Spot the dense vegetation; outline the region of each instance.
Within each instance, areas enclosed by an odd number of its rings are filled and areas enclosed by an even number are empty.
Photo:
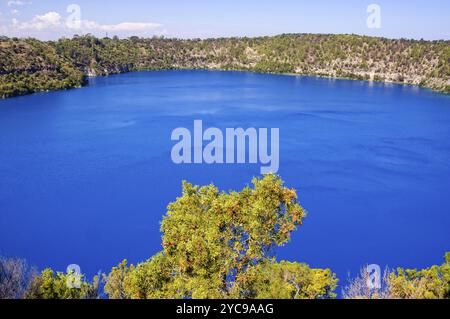
[[[196,299],[209,298],[329,298],[335,296],[333,292],[337,283],[335,276],[329,269],[311,269],[306,264],[283,262],[278,263],[271,256],[274,248],[289,242],[291,232],[301,225],[305,212],[297,202],[296,191],[284,187],[282,181],[274,175],[268,175],[261,179],[253,179],[253,188],[247,187],[240,192],[221,193],[215,186],[198,187],[184,182],[182,196],[168,206],[168,212],[161,225],[163,250],[149,260],[136,266],[127,267],[126,260],[114,268],[107,277],[105,292],[112,298],[192,298]]]
[[[57,54],[56,49],[47,43],[32,39],[20,40],[16,39],[12,40],[6,40],[4,39],[0,41],[0,97],[6,97],[20,95],[36,92],[69,88],[81,86],[84,82],[84,74],[73,65],[71,61]]]
[[[181,69],[202,69],[243,70],[259,72],[296,74],[415,84],[443,92],[450,92],[450,41],[437,41],[395,40],[353,35],[330,35],[288,34],[271,37],[247,38],[196,39],[188,40],[156,38],[151,39],[132,37],[128,39],[108,38],[99,39],[89,35],[60,40],[53,42],[43,42],[32,39],[0,38],[0,96],[5,97],[41,91],[74,87],[83,85],[83,76],[105,75],[140,70]]]
[[[367,284],[368,276],[368,272],[362,268],[360,275],[350,280],[349,284],[343,289],[343,297],[349,299],[450,299],[450,253],[446,253],[443,265],[435,265],[429,268],[423,270],[398,268],[395,270],[386,269],[382,278],[380,288],[370,289]]]
[[[0,258],[0,298],[59,299],[88,299],[108,297],[114,299],[195,298],[236,298],[317,299],[334,298],[337,281],[335,274],[329,269],[314,269],[303,263],[283,261],[277,262],[273,257],[274,248],[289,242],[291,233],[304,222],[305,212],[298,202],[295,190],[286,188],[280,178],[274,175],[266,175],[263,179],[253,179],[253,187],[246,187],[240,192],[221,192],[213,185],[202,187],[184,183],[182,195],[169,205],[161,226],[162,235],[162,250],[148,260],[137,265],[129,265],[125,259],[107,274],[97,276],[90,282],[83,276],[75,278],[73,273],[60,273],[47,268],[40,273],[30,270],[22,260]],[[367,271],[363,272],[344,289],[343,296],[349,298],[450,298],[450,253],[447,253],[444,264],[419,271],[399,269],[395,271],[386,271],[382,289],[370,289],[367,285]],[[78,282],[77,289],[69,284]]]

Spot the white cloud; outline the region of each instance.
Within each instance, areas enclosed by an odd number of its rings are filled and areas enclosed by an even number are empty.
[[[105,32],[111,33],[111,35],[126,35],[124,36],[147,34],[156,31],[162,27],[162,24],[147,22],[123,22],[116,24],[102,24],[95,21],[82,20],[77,24],[72,21],[67,21],[57,12],[52,11],[41,15],[37,15],[29,21],[21,22],[14,18],[12,24],[9,28],[11,34],[22,36],[35,36],[39,37],[39,33],[50,32],[55,35],[61,36],[66,35],[70,36],[76,33],[80,34],[87,33],[97,34],[103,36]]]
[[[20,1],[16,0],[18,1],[9,1],[7,2],[7,6],[11,7],[12,6],[22,6],[26,4],[24,1]]]
[[[60,14],[56,12],[49,12],[43,15],[39,15],[35,16],[32,20],[28,22],[20,23],[17,20],[14,24],[15,27],[21,30],[40,30],[58,27],[62,26],[61,21],[62,19]]]
[[[141,31],[154,30],[160,27],[161,27],[161,25],[157,23],[130,22],[124,22],[116,24],[99,24],[95,22],[87,21],[86,20],[86,25],[95,30],[95,29],[105,31],[112,31],[110,32],[119,31]]]
[[[90,21],[81,21],[81,29],[97,31],[117,32],[136,31],[145,31],[154,30],[162,26],[156,23],[141,23],[125,22],[117,24],[107,24],[103,25],[96,22]]]

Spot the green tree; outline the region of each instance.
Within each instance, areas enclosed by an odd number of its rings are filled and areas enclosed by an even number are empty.
[[[263,298],[269,296],[276,298],[325,298],[332,297],[337,280],[330,270],[310,269],[307,265],[287,262],[276,263],[272,258],[272,253],[275,248],[289,242],[291,233],[301,224],[306,214],[298,202],[295,190],[284,187],[282,180],[274,175],[266,175],[263,179],[253,179],[253,187],[246,187],[240,192],[221,192],[213,185],[201,187],[184,182],[182,196],[168,206],[168,211],[161,224],[163,250],[148,261],[135,266],[127,267],[125,260],[108,275],[105,290],[111,298]],[[267,281],[271,272],[278,274]]]
[[[396,273],[392,273],[389,278],[390,292],[390,297],[396,299],[439,299],[450,298],[450,251],[445,256],[445,261],[441,266],[435,265],[429,268],[421,270],[411,269],[406,269],[398,268]]]
[[[334,273],[328,269],[311,269],[308,265],[300,263],[283,261],[279,263],[272,261],[266,261],[251,267],[239,277],[238,281],[239,285],[235,288],[239,291],[236,296],[255,299],[327,299],[337,297],[334,292],[338,281]]]
[[[423,270],[398,268],[396,271],[386,270],[383,276],[380,289],[372,289],[367,285],[368,273],[365,267],[362,269],[360,275],[350,281],[349,285],[344,287],[343,294],[344,298],[349,299],[446,299],[450,298],[450,251],[445,256],[445,262],[441,265],[434,265],[429,268]]]
[[[106,278],[105,291],[111,299],[161,299],[168,295],[169,284],[172,280],[171,271],[171,267],[167,262],[166,256],[162,253],[158,253],[146,262],[141,263],[136,266],[132,265],[128,268],[126,259],[116,267],[115,266]]]
[[[79,288],[74,288],[67,284],[72,280],[73,280],[72,273],[65,274],[60,272],[55,272],[48,268],[33,278],[30,282],[26,292],[25,293],[24,298],[29,299],[94,299],[99,298],[99,278],[95,277],[92,284],[86,281],[81,274],[81,284]]]

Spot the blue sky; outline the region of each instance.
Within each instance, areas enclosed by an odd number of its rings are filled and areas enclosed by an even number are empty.
[[[159,1],[135,0],[0,0],[0,33],[9,36],[25,37],[30,36],[45,39],[51,39],[75,34],[92,33],[99,36],[116,35],[123,37],[134,35],[144,36],[161,35],[186,38],[200,37],[243,36],[273,35],[283,33],[351,33],[400,38],[449,39],[450,29],[450,0],[409,0],[344,0],[340,1],[322,0],[309,1],[295,0],[229,0],[225,1],[205,0],[171,0]],[[369,14],[366,7],[371,4],[377,4],[381,10],[381,28],[368,28],[367,21]],[[69,4],[76,4],[80,9],[80,24],[68,28],[66,21],[74,11],[66,12]]]

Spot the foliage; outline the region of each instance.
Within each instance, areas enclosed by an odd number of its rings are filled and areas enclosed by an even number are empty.
[[[445,92],[450,92],[450,41],[436,41],[396,40],[354,35],[285,34],[272,37],[244,38],[226,38],[201,40],[195,39],[191,40],[132,37],[128,39],[108,38],[97,38],[89,34],[82,36],[76,36],[71,39],[64,38],[53,42],[44,42],[33,39],[0,38],[0,96],[5,97],[35,92],[83,86],[85,76],[106,75],[141,70],[182,69],[208,69],[241,70],[274,73],[286,73],[332,77],[342,77],[355,79],[394,82],[419,85]]]
[[[51,44],[32,39],[23,39],[25,40],[14,39],[10,40],[0,39],[0,97],[7,97],[26,94],[29,93],[77,87],[84,84],[84,77],[83,73],[74,67],[71,62],[57,54],[55,49]]]
[[[220,279],[228,276],[235,271],[239,272],[265,258],[273,247],[285,244],[290,238],[290,234],[297,226],[301,225],[305,212],[297,202],[297,196],[294,190],[283,187],[282,181],[274,175],[267,175],[262,179],[253,179],[254,188],[247,187],[240,192],[223,193],[212,185],[204,187],[194,186],[188,183],[183,182],[183,195],[168,206],[168,212],[162,223],[163,241],[164,251],[170,261],[177,265],[182,273],[187,276],[216,276]]]
[[[238,281],[239,285],[235,288],[238,290],[238,296],[248,298],[255,299],[325,299],[337,297],[334,293],[338,281],[333,273],[328,269],[312,269],[305,264],[300,263],[283,261],[279,263],[272,261],[266,261],[251,267],[245,272],[239,276]]]
[[[390,297],[396,299],[437,299],[450,298],[450,252],[445,255],[445,262],[439,266],[435,265],[429,268],[421,270],[411,269],[406,269],[398,268],[396,273],[392,273],[389,278],[390,290]]]
[[[183,181],[182,195],[168,206],[168,211],[161,224],[163,250],[144,262],[129,266],[126,259],[103,276],[105,293],[112,299],[192,299],[215,298],[257,299],[319,299],[334,298],[338,280],[330,269],[313,269],[303,263],[283,261],[277,262],[273,256],[276,248],[289,242],[291,234],[302,223],[307,212],[299,205],[296,190],[287,188],[278,176],[271,174],[253,179],[252,184],[239,192],[233,191],[227,193],[219,190],[213,185],[199,187]],[[367,284],[368,274],[365,269],[344,288],[342,297],[352,299],[415,299],[450,298],[450,253],[446,253],[444,264],[421,270],[399,268],[395,271],[385,270],[380,289],[370,289]],[[79,278],[79,288],[74,289],[68,285],[74,278],[72,273],[66,274],[47,269],[31,277],[25,264],[22,260],[0,258],[0,298],[59,299],[91,299],[100,297],[101,278],[96,276],[91,284],[82,274]]]
[[[34,277],[31,281],[25,293],[24,298],[29,299],[95,299],[99,297],[99,278],[95,277],[92,284],[86,281],[82,275],[79,288],[73,288],[67,283],[73,281],[72,273],[65,274],[60,272],[55,272],[50,269],[46,269],[41,272],[41,274]]]
[[[381,289],[369,289],[366,283],[368,276],[366,269],[361,270],[361,275],[351,280],[349,285],[344,288],[343,294],[344,298],[351,299],[450,299],[450,251],[445,256],[445,261],[441,266],[435,265],[423,270],[409,269],[399,268],[395,271],[386,270],[382,279]]]
[[[105,291],[111,299],[161,299],[168,295],[168,285],[172,278],[170,265],[167,263],[167,259],[163,253],[158,253],[149,260],[134,266],[127,267],[127,261],[125,260],[112,270],[106,278]]]
[[[127,267],[126,261],[113,268],[106,281],[105,290],[111,298],[261,298],[269,296],[276,298],[331,298],[337,282],[334,274],[330,270],[312,269],[303,264],[285,262],[277,263],[272,259],[271,254],[274,248],[285,244],[289,241],[291,232],[301,225],[306,213],[298,203],[295,190],[285,188],[280,178],[274,175],[266,175],[263,179],[253,179],[253,187],[246,187],[240,192],[221,193],[214,185],[200,187],[184,182],[182,196],[168,206],[168,212],[161,224],[163,250],[148,261],[135,266]]]

